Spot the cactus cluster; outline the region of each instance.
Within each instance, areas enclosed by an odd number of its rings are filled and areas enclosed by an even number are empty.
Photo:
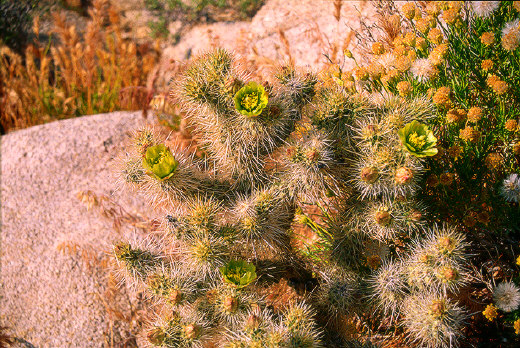
[[[220,49],[194,58],[169,94],[183,107],[191,131],[204,155],[196,158],[174,147],[148,127],[137,131],[121,167],[121,180],[142,192],[164,217],[160,231],[149,238],[151,244],[121,242],[113,248],[126,280],[148,293],[164,309],[151,320],[142,338],[149,347],[203,347],[208,342],[226,347],[319,347],[327,345],[324,328],[330,320],[315,320],[349,315],[369,308],[374,315],[392,315],[392,325],[403,326],[411,342],[430,347],[449,347],[459,338],[466,313],[451,298],[469,279],[466,243],[463,237],[449,226],[433,227],[427,223],[425,207],[417,194],[421,176],[425,169],[424,158],[436,154],[436,138],[424,123],[434,116],[434,106],[424,98],[409,100],[386,94],[372,95],[355,93],[345,87],[318,82],[316,75],[302,72],[289,65],[279,67],[271,81],[252,81],[230,52]],[[318,283],[304,300],[290,302],[285,310],[275,310],[258,290],[273,272],[283,272],[290,267],[311,271]],[[322,242],[318,262],[302,257],[302,249],[294,244],[294,227],[302,223],[315,230]],[[304,212],[309,204],[330,207],[326,224],[319,224]]]

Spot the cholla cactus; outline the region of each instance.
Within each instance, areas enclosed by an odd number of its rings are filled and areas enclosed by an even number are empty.
[[[143,336],[153,347],[201,347],[207,342],[226,347],[322,347],[323,330],[314,319],[316,309],[327,324],[369,306],[374,312],[404,320],[412,338],[420,343],[445,342],[445,337],[458,338],[461,323],[444,328],[445,332],[434,338],[419,335],[441,320],[439,316],[427,322],[406,307],[406,298],[418,299],[423,309],[429,308],[420,291],[430,291],[441,298],[451,316],[458,320],[460,316],[446,297],[467,282],[467,256],[463,237],[450,229],[427,229],[427,209],[416,194],[425,165],[425,157],[436,154],[434,134],[421,125],[433,116],[433,105],[424,98],[404,99],[388,95],[381,96],[357,94],[347,87],[319,85],[314,74],[302,73],[290,66],[279,67],[273,82],[251,81],[229,52],[217,50],[195,58],[172,88],[171,96],[184,107],[189,125],[206,157],[201,160],[172,145],[148,127],[137,131],[121,165],[121,180],[142,193],[164,216],[160,230],[154,234],[153,250],[122,243],[114,248],[114,254],[127,275],[170,313],[152,322]],[[275,311],[268,306],[269,298],[259,291],[276,267],[300,270],[316,278],[308,303],[292,301],[285,311]],[[292,228],[299,221],[318,234],[319,258],[300,260],[295,256]],[[325,223],[315,221],[301,210],[307,203],[321,207]],[[412,252],[396,251],[398,245],[411,244]]]
[[[203,162],[173,146],[152,129],[146,128],[136,131],[121,166],[121,181],[140,191],[165,216],[160,229],[151,239],[153,250],[123,242],[115,246],[114,254],[127,278],[150,294],[150,298],[165,308],[168,315],[158,317],[149,324],[143,336],[149,347],[202,347],[206,342],[251,345],[256,341],[261,347],[266,342],[275,347],[320,347],[320,336],[310,308],[296,304],[286,313],[275,313],[267,309],[264,298],[255,289],[255,266],[270,258],[290,260],[291,247],[289,233],[294,214],[296,200],[303,191],[293,179],[297,176],[303,181],[312,183],[318,177],[311,166],[331,159],[328,142],[302,143],[306,147],[320,151],[322,156],[309,158],[310,171],[290,174],[295,168],[284,168],[284,172],[267,169],[275,151],[290,142],[289,137],[300,119],[303,108],[313,96],[316,79],[313,74],[303,75],[291,67],[284,67],[279,70],[276,84],[248,80],[229,52],[218,50],[195,59],[172,89],[171,95],[181,103],[198,142],[207,154]],[[259,273],[266,273],[266,269],[258,268]],[[301,325],[294,324],[297,317]]]

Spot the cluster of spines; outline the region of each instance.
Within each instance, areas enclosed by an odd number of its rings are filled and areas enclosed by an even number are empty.
[[[258,116],[248,117],[235,110],[234,96],[237,91],[246,84],[247,75],[243,73],[231,54],[223,50],[218,50],[200,57],[192,63],[175,88],[186,111],[188,120],[193,127],[201,146],[205,147],[214,163],[220,177],[240,183],[244,180],[260,184],[265,183],[269,175],[263,170],[267,156],[280,146],[294,129],[295,122],[301,118],[301,109],[312,93],[316,79],[313,75],[303,76],[291,67],[286,67],[286,71],[278,76],[279,86],[266,84],[265,88],[269,97],[269,103]]]
[[[391,314],[392,319],[400,318],[402,326],[406,328],[409,340],[424,347],[448,347],[457,346],[457,339],[463,335],[461,329],[467,316],[464,310],[451,300],[451,296],[457,294],[458,290],[472,280],[468,271],[469,259],[467,252],[468,245],[463,236],[447,225],[440,228],[435,227],[428,230],[426,237],[419,237],[412,242],[413,247],[408,256],[387,263],[373,274],[369,281],[369,286],[373,303],[384,314]]]

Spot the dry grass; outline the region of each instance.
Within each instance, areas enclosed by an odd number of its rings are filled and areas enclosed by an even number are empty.
[[[23,56],[17,54],[6,46],[0,44],[0,123],[5,131],[31,126],[54,120],[90,114],[109,112],[117,110],[134,110],[144,108],[151,98],[151,92],[146,86],[147,76],[158,61],[158,47],[154,47],[150,44],[139,46],[130,41],[122,39],[119,12],[108,0],[95,0],[89,12],[91,19],[83,36],[78,35],[76,28],[67,23],[63,14],[54,14],[54,32],[58,40],[54,45],[51,40],[45,47],[36,41],[27,47]],[[35,36],[39,37],[39,20],[35,18],[33,29]]]

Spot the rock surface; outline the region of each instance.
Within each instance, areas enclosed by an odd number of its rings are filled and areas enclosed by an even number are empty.
[[[334,1],[296,0],[268,0],[265,4],[256,14],[250,22],[215,23],[198,25],[184,34],[177,45],[167,47],[164,51],[164,59],[184,60],[188,57],[202,52],[213,46],[218,46],[237,51],[242,55],[252,56],[272,61],[280,61],[292,59],[297,66],[309,66],[316,69],[322,68],[327,62],[324,54],[332,55],[334,50],[338,56],[342,56],[343,49],[348,48],[356,52],[356,45],[353,31],[361,28],[360,21],[366,18],[373,18],[375,11],[374,7],[367,1],[343,1],[339,11],[334,7]],[[352,60],[346,64],[355,64]]]
[[[1,138],[1,187],[0,326],[7,326],[15,336],[37,347],[103,347],[105,341],[106,311],[99,296],[103,294],[106,274],[87,269],[82,259],[77,254],[81,250],[92,250],[91,258],[99,259],[109,250],[112,243],[122,237],[116,233],[109,220],[102,218],[98,211],[88,211],[76,196],[77,192],[90,190],[97,194],[110,196],[130,212],[146,212],[146,206],[133,194],[117,191],[112,167],[130,132],[146,122],[140,112],[117,112],[55,122],[11,133]]]

